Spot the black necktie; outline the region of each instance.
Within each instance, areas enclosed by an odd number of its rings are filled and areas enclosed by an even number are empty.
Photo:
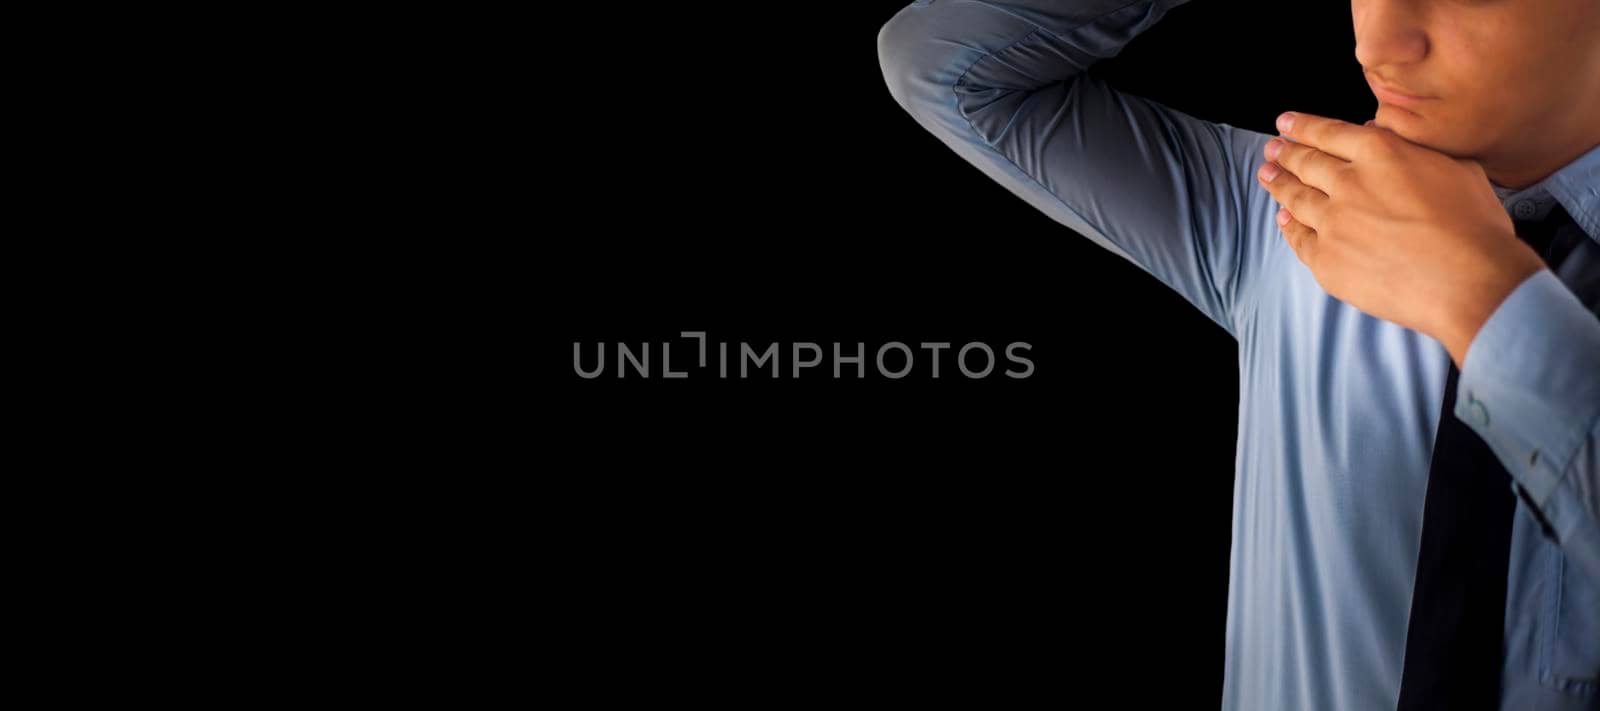
[[[1493,711],[1498,708],[1503,660],[1503,633],[1511,526],[1516,505],[1509,474],[1483,439],[1454,414],[1459,372],[1453,360],[1449,367],[1427,485],[1421,543],[1404,658],[1398,711]],[[1532,246],[1553,269],[1579,241],[1572,237],[1579,231],[1568,213],[1558,204],[1541,220],[1513,222],[1519,237]]]

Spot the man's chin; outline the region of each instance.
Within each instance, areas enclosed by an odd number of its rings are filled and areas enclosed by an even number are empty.
[[[1419,114],[1402,108],[1380,104],[1378,111],[1369,124],[1374,127],[1387,130],[1413,143],[1437,150],[1442,150],[1429,140],[1428,124],[1425,118]]]
[[[1388,130],[1409,142],[1453,158],[1462,159],[1475,158],[1474,150],[1471,146],[1463,145],[1454,145],[1436,132],[1403,125],[1394,127],[1385,126],[1381,120],[1376,123],[1376,127]]]

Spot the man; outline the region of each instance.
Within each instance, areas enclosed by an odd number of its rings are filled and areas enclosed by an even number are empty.
[[[1294,111],[1279,118],[1283,139],[1197,118],[1110,87],[1087,70],[1187,0],[917,0],[888,20],[878,34],[879,59],[893,99],[952,150],[1037,209],[1158,278],[1238,339],[1242,380],[1225,645],[1224,709],[1600,709],[1600,244],[1600,4],[1591,0],[1352,0],[1356,54],[1380,107],[1365,126]]]

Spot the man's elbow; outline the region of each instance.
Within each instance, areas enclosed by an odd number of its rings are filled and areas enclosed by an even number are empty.
[[[934,57],[930,49],[935,46],[929,39],[928,9],[920,5],[910,5],[903,8],[881,27],[877,35],[878,59],[884,80],[893,99],[906,111],[915,112],[918,106],[933,99],[936,87]]]

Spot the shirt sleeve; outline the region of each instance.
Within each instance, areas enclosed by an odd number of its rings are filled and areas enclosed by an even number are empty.
[[[1487,319],[1469,345],[1460,372],[1454,414],[1483,437],[1513,479],[1512,487],[1575,566],[1585,570],[1592,580],[1600,582],[1600,321],[1549,268],[1540,270],[1519,284]]]
[[[1236,338],[1253,301],[1259,266],[1278,231],[1253,223],[1271,219],[1270,196],[1253,178],[1269,135],[1198,119],[1150,100],[1116,90],[1086,70],[1098,60],[1116,55],[1125,44],[1187,0],[916,0],[893,16],[878,32],[879,61],[891,95],[917,122],[962,157],[1011,192],[1066,227],[1139,266],[1181,295]],[[929,202],[945,210],[960,195],[939,195],[934,187]]]

